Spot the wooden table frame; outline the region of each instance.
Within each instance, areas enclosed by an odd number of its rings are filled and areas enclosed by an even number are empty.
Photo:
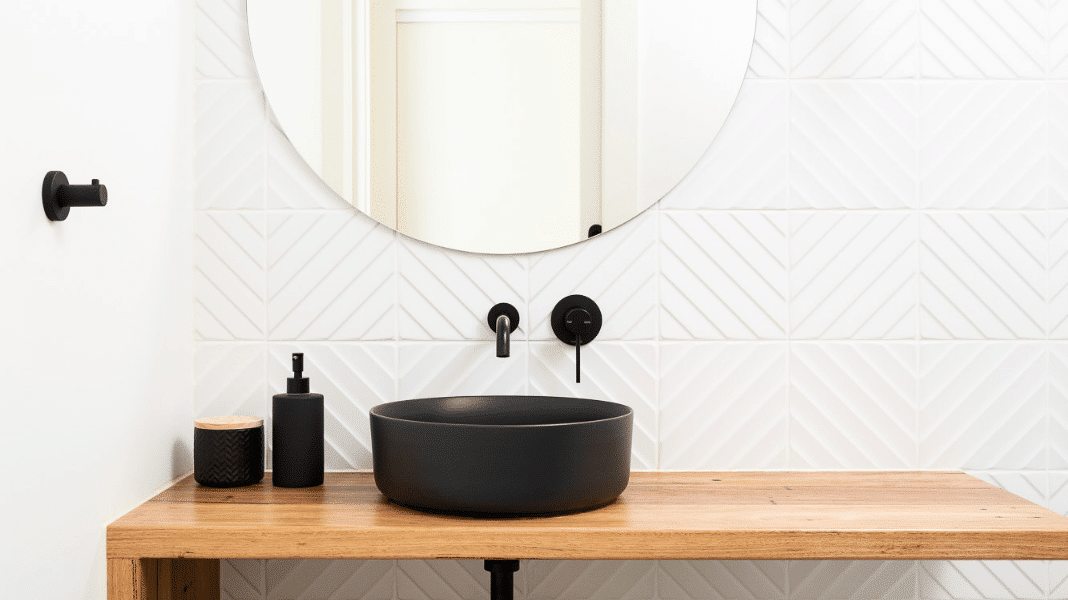
[[[561,516],[493,519],[427,514],[393,504],[379,493],[369,473],[331,473],[322,487],[302,489],[274,488],[268,475],[260,485],[229,489],[203,488],[187,477],[107,527],[108,593],[109,600],[218,600],[220,558],[391,559],[515,559],[632,560],[657,559],[780,560],[1035,560],[1068,559],[1068,519],[962,472],[727,472],[721,473],[633,472],[630,485],[615,503],[595,511]]]
[[[109,600],[220,600],[220,564],[218,560],[206,559],[126,559],[108,558],[107,563],[107,595]]]

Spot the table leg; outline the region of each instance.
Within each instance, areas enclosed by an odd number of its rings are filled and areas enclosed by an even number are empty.
[[[107,569],[107,600],[220,600],[219,560],[183,559],[109,559]]]

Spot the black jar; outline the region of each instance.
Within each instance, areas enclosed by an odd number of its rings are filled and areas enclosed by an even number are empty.
[[[265,471],[264,432],[263,419],[254,417],[224,416],[195,420],[194,439],[194,479],[201,485],[212,487],[239,487],[258,483],[263,479]]]

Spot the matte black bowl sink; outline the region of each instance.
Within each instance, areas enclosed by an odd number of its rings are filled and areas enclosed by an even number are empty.
[[[374,479],[381,492],[396,503],[423,510],[465,514],[523,515],[574,512],[603,506],[613,501],[629,483],[633,412],[629,407],[611,402],[571,398],[528,396],[479,396],[407,400],[379,405],[370,410]]]

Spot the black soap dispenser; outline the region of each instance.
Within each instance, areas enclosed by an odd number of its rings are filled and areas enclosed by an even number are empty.
[[[273,486],[295,488],[319,486],[324,483],[324,398],[322,394],[310,393],[309,379],[303,376],[303,353],[293,353],[292,360],[294,375],[287,380],[287,393],[274,395],[273,400],[273,431],[272,438]]]

